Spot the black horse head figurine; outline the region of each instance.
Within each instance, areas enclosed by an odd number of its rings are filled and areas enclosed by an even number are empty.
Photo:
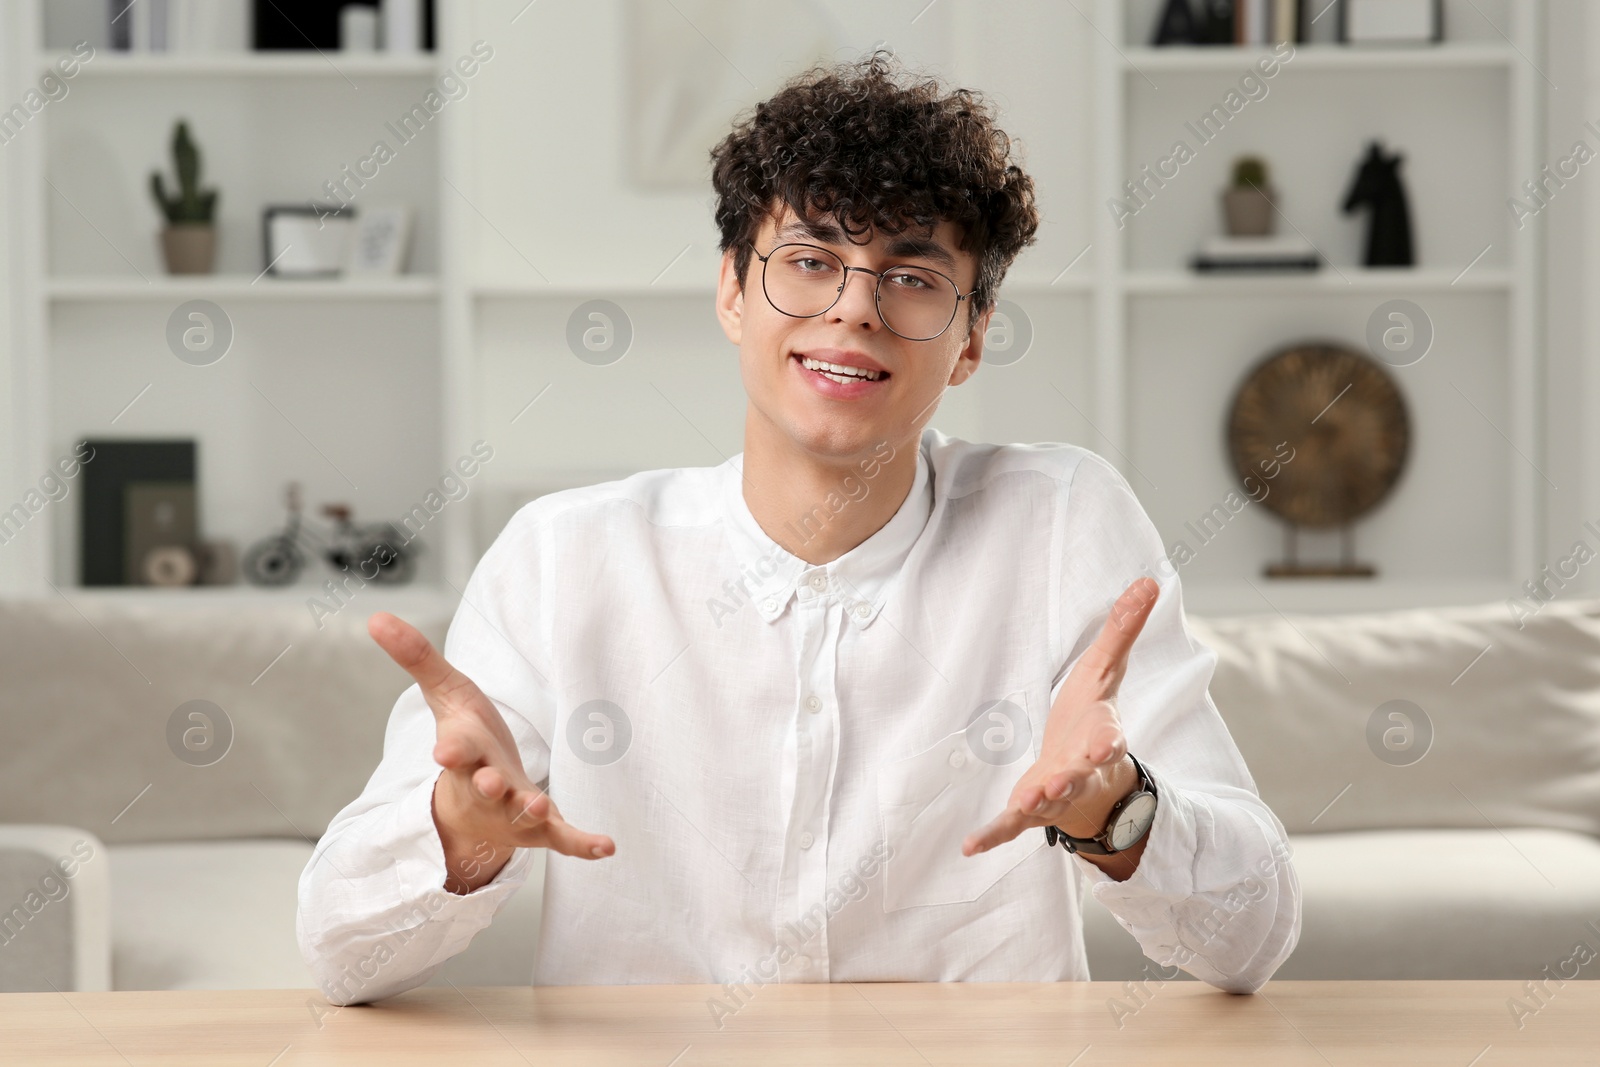
[[[1364,263],[1368,267],[1413,266],[1415,262],[1407,198],[1398,173],[1402,158],[1399,154],[1385,156],[1379,143],[1373,141],[1360,165],[1343,204],[1343,211],[1348,214],[1365,205],[1371,208]]]

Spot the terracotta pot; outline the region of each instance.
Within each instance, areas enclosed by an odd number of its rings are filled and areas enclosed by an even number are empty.
[[[168,274],[207,274],[212,272],[214,261],[216,242],[216,227],[211,224],[184,223],[165,226],[161,232],[161,245]]]
[[[1235,237],[1268,236],[1274,232],[1276,212],[1272,205],[1277,196],[1270,187],[1265,189],[1247,186],[1229,188],[1222,196],[1225,220],[1228,234]]]

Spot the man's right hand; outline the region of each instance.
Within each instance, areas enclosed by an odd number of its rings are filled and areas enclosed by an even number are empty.
[[[497,708],[468,677],[451,665],[417,629],[390,613],[378,612],[368,619],[369,634],[416,682],[435,716],[437,737],[432,756],[443,769],[435,784],[432,811],[446,859],[446,889],[462,895],[492,880],[518,847],[548,848],[570,856],[591,859],[612,855],[616,849],[610,837],[579,831],[564,820],[547,794],[528,779],[513,737]]]

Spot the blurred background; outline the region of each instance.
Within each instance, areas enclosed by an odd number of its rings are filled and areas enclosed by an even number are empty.
[[[1168,545],[1188,607],[1222,655],[1215,694],[1269,800],[1324,859],[1318,949],[1295,956],[1303,977],[1416,976],[1465,930],[1501,924],[1505,940],[1435,965],[1450,977],[1530,976],[1582,933],[1584,891],[1523,911],[1537,931],[1506,926],[1506,909],[1560,881],[1524,856],[1563,852],[1587,886],[1600,885],[1600,724],[1588,616],[1559,611],[1593,593],[1600,536],[1600,313],[1590,297],[1600,280],[1600,9],[1577,0],[586,0],[386,0],[382,5],[194,0],[0,1],[0,505],[1,823],[15,824],[0,901],[67,900],[6,920],[0,967],[7,988],[298,985],[292,887],[317,835],[376,764],[385,718],[405,680],[364,635],[369,613],[392,609],[441,638],[477,559],[517,507],[540,494],[657,467],[715,465],[742,449],[744,389],[711,305],[718,262],[707,154],[737,115],[807,66],[889,47],[904,65],[992,100],[1037,185],[1044,225],[1006,277],[980,373],[943,400],[932,425],[969,441],[1069,441],[1100,452],[1125,474]],[[1369,717],[1403,696],[1407,729],[1441,719],[1431,798],[1501,767],[1494,723],[1510,699],[1541,723],[1502,800],[1419,806]],[[1448,862],[1487,849],[1532,882],[1484,892],[1402,945],[1380,932],[1382,887],[1349,884],[1376,844],[1335,837],[1404,828],[1488,835],[1395,842],[1392,862],[1414,866],[1416,915],[1438,915],[1438,894],[1494,876]],[[525,981],[539,917],[533,885],[503,924],[509,956],[472,946],[457,980]],[[1541,721],[1519,687],[1538,657],[1580,701]],[[1326,667],[1376,687],[1294,723]],[[1142,961],[1103,915],[1095,977],[1132,977]],[[1580,792],[1559,803],[1533,791],[1534,768],[1559,749]],[[1457,681],[1496,641],[1529,657],[1480,667],[1474,733]],[[1263,465],[1285,426],[1311,420],[1286,463]],[[70,880],[54,862],[81,843],[93,855]],[[1561,837],[1509,845],[1507,824]],[[1529,644],[1527,622],[1568,628]],[[1359,775],[1390,775],[1337,801]],[[1327,769],[1343,745],[1357,771]]]

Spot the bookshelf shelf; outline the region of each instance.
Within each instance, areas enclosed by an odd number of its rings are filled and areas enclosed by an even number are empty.
[[[345,76],[426,77],[436,72],[437,63],[433,53],[403,56],[337,52],[289,53],[279,54],[250,52],[229,55],[168,53],[121,53],[100,49],[91,60],[79,66],[77,75],[94,79],[122,77],[338,77]],[[40,74],[54,65],[60,56],[44,52],[36,57],[35,65]]]
[[[163,588],[149,587],[117,587],[71,586],[60,591],[68,600],[184,608],[193,606],[226,604],[243,606],[298,603],[312,597],[328,601],[327,591],[320,583],[321,577],[334,578],[332,570],[318,573],[319,583],[303,581],[286,587],[260,587],[241,582],[231,585]],[[442,583],[410,583],[392,587],[370,584],[356,591],[354,600],[363,616],[379,611],[404,612],[451,604],[458,598],[454,590]]]
[[[672,296],[703,296],[708,301],[715,295],[715,285],[702,282],[620,283],[599,281],[592,284],[578,283],[549,283],[533,281],[510,280],[506,281],[486,281],[475,283],[469,288],[473,296],[488,299],[563,299]]]
[[[148,277],[57,277],[50,279],[46,290],[51,301],[169,301],[200,298],[261,301],[282,300],[326,301],[355,300],[411,300],[436,298],[440,290],[438,278],[429,275],[401,276],[390,278],[288,279],[265,276],[254,278],[244,275],[174,276],[162,275]]]
[[[1508,271],[1479,268],[1463,273],[1422,269],[1365,269],[1345,266],[1336,270],[1330,266],[1315,272],[1276,275],[1263,273],[1234,275],[1171,271],[1143,271],[1126,274],[1124,284],[1129,294],[1195,296],[1209,295],[1268,296],[1311,294],[1385,294],[1508,291],[1514,280]]]
[[[1428,47],[1382,47],[1324,44],[1297,44],[1291,62],[1293,69],[1414,72],[1435,69],[1477,68],[1503,69],[1515,61],[1515,53],[1509,46],[1489,43],[1450,42]],[[1254,67],[1258,60],[1274,58],[1273,49],[1260,46],[1176,46],[1168,47],[1138,47],[1123,50],[1125,72],[1136,77],[1141,72],[1243,72]]]

